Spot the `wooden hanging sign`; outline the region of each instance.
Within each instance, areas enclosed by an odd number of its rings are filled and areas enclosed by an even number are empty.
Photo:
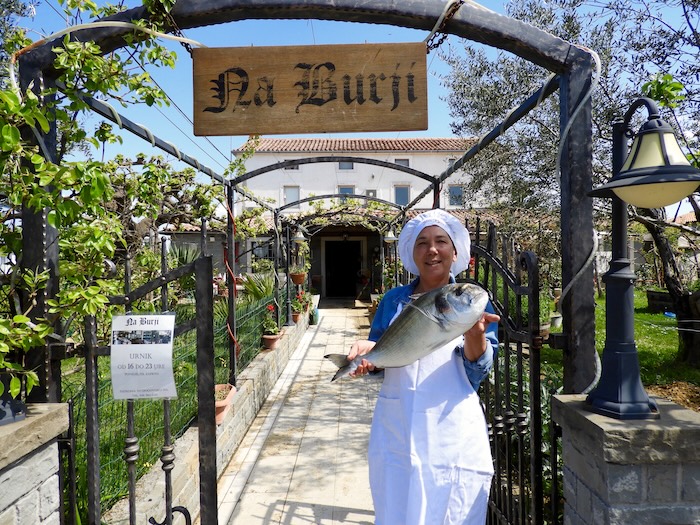
[[[419,43],[223,48],[193,48],[194,118],[194,132],[196,136],[231,135],[424,130],[428,127],[427,101],[426,47],[424,43]]]

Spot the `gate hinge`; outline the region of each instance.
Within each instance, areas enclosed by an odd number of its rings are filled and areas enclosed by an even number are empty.
[[[566,350],[568,339],[567,334],[563,333],[550,333],[547,342],[548,345],[552,348],[560,350]]]
[[[76,356],[75,345],[73,341],[68,341],[64,342],[53,342],[48,344],[48,349],[51,360],[61,360],[69,358]]]

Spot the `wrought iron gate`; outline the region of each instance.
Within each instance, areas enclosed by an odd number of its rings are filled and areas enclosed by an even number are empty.
[[[204,525],[215,525],[217,521],[216,435],[214,385],[214,334],[212,260],[210,256],[201,256],[193,262],[170,271],[164,266],[162,275],[132,291],[129,284],[130,271],[127,264],[124,295],[109,298],[112,305],[123,305],[127,313],[137,301],[160,290],[161,312],[168,312],[168,283],[191,275],[195,278],[194,316],[184,323],[176,320],[175,339],[196,330],[196,351],[197,419],[199,450],[199,484],[200,522]],[[101,524],[100,433],[99,411],[100,407],[99,387],[101,382],[99,360],[110,355],[110,346],[98,342],[98,329],[95,317],[85,317],[85,344],[77,352],[85,358],[85,436],[87,448],[87,520],[90,525]],[[188,525],[192,523],[191,511],[173,501],[171,474],[175,461],[173,436],[171,430],[171,400],[162,400],[163,432],[160,459],[165,480],[165,498],[162,516],[151,516],[149,522],[155,525],[172,524],[175,512],[182,514]],[[129,524],[136,524],[136,498],[137,462],[140,446],[134,423],[135,404],[142,401],[127,400],[126,405],[126,437],[123,449],[123,460],[126,464],[128,480]],[[76,497],[74,488],[67,487],[66,515],[64,522],[75,524]],[[75,442],[64,444],[69,472],[64,478],[75,479],[75,473],[70,473],[74,460]],[[71,430],[76,423],[71,416]]]
[[[486,414],[495,470],[489,503],[488,524],[552,525],[559,522],[559,494],[557,440],[557,432],[550,422],[546,432],[543,423],[542,387],[540,377],[540,351],[543,346],[543,338],[540,334],[539,278],[537,256],[531,252],[516,252],[512,241],[496,234],[495,225],[489,225],[487,232],[481,231],[481,224],[477,222],[472,250],[474,262],[472,279],[490,291],[495,309],[501,317],[498,358],[494,362],[494,370],[490,380],[482,385],[480,393]],[[546,485],[552,487],[547,495],[544,489]],[[547,433],[551,439],[544,438]]]

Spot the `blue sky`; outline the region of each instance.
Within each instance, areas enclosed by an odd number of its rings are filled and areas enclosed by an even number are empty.
[[[425,40],[429,32],[386,25],[347,23],[312,20],[246,20],[184,31],[184,35],[209,47],[269,46],[280,45],[319,45],[357,43],[413,42]],[[240,146],[247,137],[242,136],[224,137],[195,137],[187,117],[192,117],[192,62],[186,50],[176,42],[161,40],[163,44],[175,50],[178,56],[176,69],[159,68],[151,70],[153,77],[172,99],[173,105],[158,109],[143,106],[123,108],[115,105],[116,109],[126,117],[149,128],[153,134],[176,145],[179,149],[220,173],[226,165],[232,148]],[[447,72],[447,68],[434,51],[427,56],[429,106],[429,128],[424,131],[373,133],[326,134],[330,137],[389,137],[393,138],[424,137],[452,137],[447,105],[442,98],[447,94],[440,84],[439,77]],[[49,0],[37,6],[35,18],[22,20],[20,25],[34,29],[30,37],[35,40],[66,27],[56,0]],[[124,153],[151,152],[151,145],[123,131],[124,144],[119,150]],[[479,3],[493,11],[504,13],[503,1],[485,0]],[[90,117],[86,128],[93,130],[100,120]],[[129,7],[141,2],[128,2]],[[158,149],[152,153],[162,154]]]

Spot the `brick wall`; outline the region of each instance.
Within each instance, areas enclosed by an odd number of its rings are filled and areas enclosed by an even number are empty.
[[[587,410],[584,395],[556,396],[553,402],[553,417],[562,428],[564,495],[565,500],[564,525],[697,525],[700,520],[700,414],[662,399],[656,399],[661,416],[659,420],[618,420],[595,414]]]

